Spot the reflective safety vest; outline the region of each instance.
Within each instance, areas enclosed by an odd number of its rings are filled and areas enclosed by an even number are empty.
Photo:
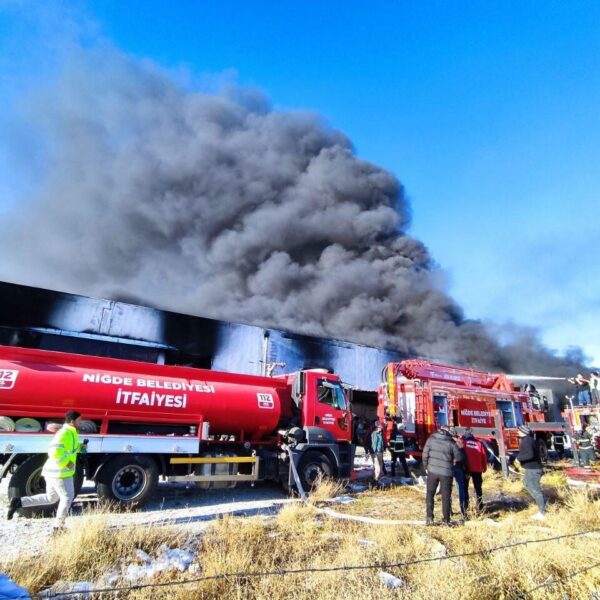
[[[76,428],[69,424],[64,424],[59,431],[57,431],[52,440],[48,450],[48,458],[43,467],[42,474],[45,477],[64,479],[75,476],[77,455],[80,450],[79,438]]]
[[[405,443],[404,438],[402,434],[396,433],[390,441],[389,447],[391,452],[396,453],[401,453],[405,452]]]
[[[576,439],[579,450],[588,450],[592,449],[592,442],[591,438],[587,432],[579,435]]]

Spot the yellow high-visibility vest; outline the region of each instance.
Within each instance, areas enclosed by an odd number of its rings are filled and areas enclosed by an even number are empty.
[[[61,428],[54,436],[48,450],[48,458],[43,467],[42,474],[45,477],[64,479],[75,476],[77,455],[80,450],[79,438],[76,428],[69,424],[64,424]]]

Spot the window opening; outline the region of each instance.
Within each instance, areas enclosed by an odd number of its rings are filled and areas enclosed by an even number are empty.
[[[327,380],[323,379],[318,381],[317,396],[320,403],[326,404],[338,410],[346,410],[347,406],[347,403],[344,391],[342,387],[339,383],[333,383]]]

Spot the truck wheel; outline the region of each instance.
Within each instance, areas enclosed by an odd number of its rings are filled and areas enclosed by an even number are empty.
[[[31,456],[18,466],[15,471],[10,480],[8,492],[8,498],[36,495],[46,493],[46,483],[42,475],[42,468],[47,459],[46,454],[40,454]],[[51,505],[45,505],[33,507],[22,508],[18,510],[19,514],[26,517],[49,517],[54,515],[58,502]],[[77,495],[81,489],[84,477],[83,471],[83,467],[80,460],[78,460],[74,483],[75,485],[75,495]]]
[[[97,478],[97,492],[100,500],[111,503],[117,503],[123,506],[132,507],[137,507],[148,501],[156,489],[158,481],[158,467],[152,458],[142,455],[121,455],[110,460],[101,470]]]
[[[333,471],[330,459],[323,453],[315,451],[308,451],[303,456],[299,464],[298,473],[302,486],[305,491],[310,491],[321,478],[332,477]]]

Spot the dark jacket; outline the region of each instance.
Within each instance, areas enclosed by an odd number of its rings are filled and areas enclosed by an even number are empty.
[[[592,437],[589,432],[586,430],[576,435],[575,440],[577,444],[577,448],[580,450],[591,450],[593,447],[592,441]]]
[[[539,451],[539,447],[536,440],[530,435],[521,438],[517,459],[523,468],[528,469],[542,469],[542,466]]]
[[[404,437],[401,433],[397,432],[392,435],[389,445],[390,452],[398,454],[405,453],[405,449],[406,450]]]
[[[423,451],[423,464],[427,472],[441,476],[453,476],[453,470],[454,464],[459,462],[464,459],[464,455],[460,450],[449,433],[443,430],[436,432],[428,438]]]

